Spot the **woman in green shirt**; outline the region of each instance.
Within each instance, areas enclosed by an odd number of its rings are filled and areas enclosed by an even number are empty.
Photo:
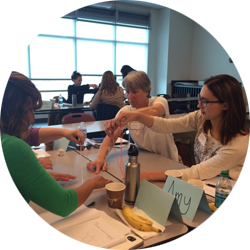
[[[14,182],[23,197],[28,203],[32,201],[47,210],[61,216],[67,216],[72,212],[86,200],[94,189],[102,188],[111,181],[99,176],[87,180],[80,186],[74,189],[65,189],[49,175],[45,169],[41,165],[29,145],[23,141],[29,135],[29,127],[32,123],[34,119],[34,110],[41,108],[42,104],[41,95],[33,83],[25,76],[17,72],[12,72],[6,87],[2,102],[0,126],[1,130],[1,141],[4,155],[7,166]]]

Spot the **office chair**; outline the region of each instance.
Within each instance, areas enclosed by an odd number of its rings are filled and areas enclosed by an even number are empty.
[[[112,119],[116,116],[117,112],[121,109],[118,106],[114,105],[107,104],[101,103],[96,107],[95,113],[95,117],[97,121],[101,120],[105,120]]]
[[[68,114],[62,117],[62,124],[76,123],[85,122],[94,121],[96,120],[94,116],[90,114],[84,113],[70,113],[72,114]]]

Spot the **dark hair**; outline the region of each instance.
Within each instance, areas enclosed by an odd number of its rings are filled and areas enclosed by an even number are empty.
[[[28,135],[29,129],[28,112],[41,108],[42,104],[41,95],[33,83],[25,76],[17,72],[12,72],[8,81],[3,97],[2,105],[1,110],[1,119],[0,124],[1,132],[4,133],[21,138],[24,136]]]
[[[123,78],[125,78],[129,72],[133,71],[137,71],[128,65],[123,65],[125,66],[122,66],[121,70],[120,70],[122,74]]]
[[[76,71],[74,71],[71,76],[71,79],[72,81],[76,79],[82,75],[78,72]]]
[[[229,75],[219,75],[208,78],[204,83],[204,84],[213,94],[217,99],[227,103],[228,109],[223,111],[223,118],[222,125],[220,133],[221,141],[222,144],[225,145],[233,139],[238,134],[245,135],[249,133],[246,116],[246,109],[244,101],[242,88],[240,83],[233,77]],[[203,127],[205,133],[207,133],[209,129],[211,129],[211,120],[205,120]]]

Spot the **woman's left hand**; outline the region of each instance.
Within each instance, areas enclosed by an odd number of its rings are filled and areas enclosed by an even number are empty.
[[[52,163],[50,159],[51,158],[45,157],[41,157],[39,158],[38,159],[38,160],[43,167],[43,168],[48,169],[53,169]]]

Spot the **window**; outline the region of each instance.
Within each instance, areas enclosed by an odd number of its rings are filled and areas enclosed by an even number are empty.
[[[114,46],[112,42],[99,41],[79,40],[77,43],[77,68],[80,73],[85,74],[102,74],[107,70],[111,70],[115,75],[114,68]]]
[[[21,73],[27,76],[29,76],[29,65],[28,48],[25,49],[20,51],[19,50],[19,54],[15,56],[15,60],[13,60],[13,71],[16,71]]]
[[[17,61],[16,70],[30,77],[33,82],[41,92],[43,100],[48,100],[61,93],[67,100],[67,91],[68,85],[73,84],[70,77],[75,69],[83,75],[83,79],[82,84],[99,84],[103,73],[110,69],[116,76],[118,84],[122,84],[122,77],[120,71],[121,67],[126,64],[138,70],[142,70],[147,72],[149,28],[145,26],[143,27],[135,24],[128,24],[135,19],[136,23],[140,18],[140,14],[137,19],[135,14],[127,16],[115,10],[104,12],[99,9],[97,14],[95,9],[85,7],[75,13],[66,15],[67,18],[63,18],[43,29],[41,34],[31,43],[26,52],[20,55],[19,61]],[[145,16],[143,22],[148,23],[148,15]],[[118,16],[119,22],[112,20]],[[88,19],[83,18],[87,12]],[[93,19],[93,14],[96,19]]]
[[[69,77],[73,71],[74,67],[74,39],[65,38],[38,36],[34,41],[34,42],[30,44],[30,70],[31,78],[69,78]]]
[[[115,38],[115,33],[114,26],[106,24],[101,24],[97,23],[85,22],[79,21],[75,24],[77,24],[77,37],[80,38],[98,39],[103,40],[114,40]]]

